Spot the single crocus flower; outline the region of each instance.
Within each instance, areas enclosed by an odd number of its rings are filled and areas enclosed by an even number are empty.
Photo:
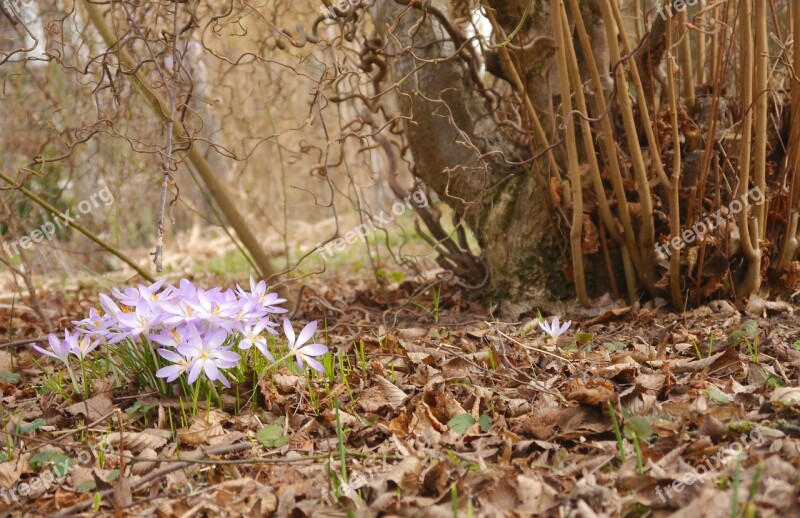
[[[132,337],[136,337],[142,334],[147,334],[151,328],[159,324],[163,315],[154,312],[150,306],[144,301],[140,301],[136,306],[135,311],[131,313],[126,313],[120,314],[117,318],[120,324],[124,325],[126,330]]]
[[[253,310],[260,310],[269,313],[286,313],[288,310],[277,305],[287,301],[286,299],[280,298],[278,294],[268,292],[266,282],[262,280],[256,283],[254,278],[251,274],[250,281],[250,292],[246,291],[237,285],[239,295],[243,302],[245,307],[249,306]]]
[[[543,331],[549,335],[555,340],[556,340],[563,334],[567,331],[571,324],[571,321],[568,321],[559,326],[559,317],[554,317],[550,325],[547,324],[547,322],[540,321],[539,325]]]
[[[48,335],[48,339],[50,346],[50,350],[42,348],[34,344],[33,348],[37,351],[42,354],[62,361],[63,363],[68,364],[68,357],[76,341],[77,332],[75,336],[70,336],[69,332],[65,330],[66,339],[62,342],[53,334]]]
[[[166,382],[173,382],[185,372],[191,365],[188,359],[181,355],[173,351],[165,349],[159,349],[158,352],[163,358],[173,363],[173,365],[163,367],[156,372],[156,376],[160,378],[166,378]]]
[[[188,382],[190,384],[194,383],[203,371],[211,381],[221,381],[224,386],[230,389],[230,384],[221,370],[230,368],[236,365],[242,357],[222,346],[227,338],[227,332],[223,330],[218,330],[202,338],[194,325],[189,327],[189,336],[185,343],[178,346],[178,352],[190,359]]]
[[[90,308],[89,317],[79,321],[73,321],[73,325],[74,323],[80,331],[94,338],[103,339],[108,339],[113,327],[115,324],[114,319],[107,314],[101,316],[99,312],[94,308]]]
[[[164,347],[176,347],[184,341],[184,336],[188,333],[186,325],[182,325],[175,328],[170,328],[170,327],[163,329],[160,333],[147,335],[148,339]]]
[[[268,326],[275,324],[266,319],[263,319],[255,324],[243,326],[241,333],[243,337],[238,346],[241,350],[246,350],[254,346],[271,362],[275,361],[268,349],[266,339],[262,334],[263,330],[275,334],[277,333]]]
[[[295,356],[300,367],[304,368],[304,362],[307,362],[310,367],[320,372],[324,372],[324,368],[321,363],[313,358],[326,353],[328,349],[324,344],[316,344],[303,345],[313,337],[317,327],[317,321],[313,321],[308,324],[301,330],[300,334],[296,337],[291,324],[288,319],[283,319],[284,332],[288,340],[291,353]]]
[[[236,297],[231,298],[225,293],[223,293],[217,288],[210,290],[197,289],[197,302],[186,302],[194,311],[194,313],[197,317],[217,323],[218,325],[224,322],[224,320],[233,316],[238,312]]]
[[[75,340],[71,347],[71,352],[81,360],[84,360],[86,356],[99,346],[101,340],[92,340],[90,336],[85,334],[79,339],[77,338],[78,334],[76,331]]]

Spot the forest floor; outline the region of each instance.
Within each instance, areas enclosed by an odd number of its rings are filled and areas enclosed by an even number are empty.
[[[754,315],[723,301],[679,314],[651,302],[630,308],[602,299],[593,311],[573,311],[559,316],[573,324],[556,342],[540,330],[536,320],[504,323],[470,300],[452,283],[426,289],[406,280],[381,289],[373,280],[310,281],[295,321],[318,319],[327,326],[324,336],[334,358],[334,375],[306,379],[284,368],[269,378],[239,385],[222,395],[222,409],[199,404],[196,414],[177,398],[140,392],[132,384],[96,383],[90,399],[82,402],[58,386],[57,367],[24,345],[0,349],[0,415],[4,430],[0,437],[0,516],[114,514],[128,516],[413,516],[417,517],[522,516],[797,516],[800,503],[800,320],[789,305],[750,308]],[[83,288],[73,293],[45,293],[43,305],[59,309],[58,329],[68,327],[97,303],[95,290]],[[0,336],[17,341],[43,333],[35,315],[0,305]]]

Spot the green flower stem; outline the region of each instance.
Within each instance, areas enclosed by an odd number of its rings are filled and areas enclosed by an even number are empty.
[[[87,400],[89,397],[89,393],[88,389],[85,362],[83,356],[79,358],[82,375],[82,384],[83,386],[84,396]]]
[[[81,389],[78,383],[74,372],[68,360],[64,362],[69,373],[72,385],[76,395],[81,393]]]

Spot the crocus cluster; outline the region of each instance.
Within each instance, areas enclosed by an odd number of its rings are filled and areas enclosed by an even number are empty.
[[[92,308],[87,318],[74,322],[76,329],[73,334],[66,330],[63,342],[54,335],[49,335],[50,351],[34,345],[37,351],[62,361],[69,367],[69,355],[73,354],[82,359],[101,344],[113,345],[125,341],[141,346],[155,344],[159,346],[157,354],[168,363],[156,372],[156,376],[171,382],[186,374],[188,383],[192,384],[203,374],[210,380],[231,387],[224,371],[237,365],[242,357],[239,353],[254,347],[271,362],[276,362],[267,346],[267,334],[278,335],[279,324],[273,319],[287,311],[279,305],[286,300],[268,291],[265,281],[257,282],[251,277],[249,291],[237,286],[237,290],[216,288],[205,290],[184,279],[176,286],[160,281],[151,285],[112,291],[111,296],[99,294],[102,311]],[[314,358],[327,352],[327,347],[317,343],[307,344],[313,337],[317,327],[317,321],[308,323],[296,337],[290,321],[283,319],[283,330],[288,342],[289,354],[278,360],[294,357],[302,369],[306,363],[313,369],[323,371],[323,366]]]

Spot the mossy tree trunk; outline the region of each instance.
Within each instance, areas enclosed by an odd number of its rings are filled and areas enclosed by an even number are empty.
[[[454,28],[462,43],[468,38],[457,23],[465,11],[457,4],[433,1],[427,11],[396,2],[378,2],[375,12],[376,27],[391,27],[391,38],[384,33],[379,36],[388,43],[387,52],[398,56],[387,60],[394,85],[394,101],[405,118],[404,131],[415,165],[414,173],[460,215],[478,239],[489,274],[487,294],[490,302],[499,302],[504,314],[516,316],[535,309],[551,307],[553,302],[571,297],[574,292],[568,273],[569,257],[565,237],[570,234],[552,201],[550,178],[553,164],[563,171],[559,152],[544,153],[554,129],[552,94],[547,86],[554,53],[547,2],[537,0],[520,25],[527,1],[502,0],[490,3],[501,14],[496,21],[508,32],[529,31],[528,40],[534,42],[529,48],[508,47],[505,59],[508,73],[508,58],[515,62],[524,90],[515,92],[518,99],[526,97],[539,119],[535,122],[530,112],[523,113],[521,124],[530,131],[531,138],[520,138],[491,116],[496,101],[478,73],[467,65],[465,60],[451,57],[458,51],[452,41]],[[446,28],[441,22],[444,17],[457,22]],[[463,43],[460,52],[471,53],[470,43]],[[533,127],[537,122],[544,131],[537,133]]]

